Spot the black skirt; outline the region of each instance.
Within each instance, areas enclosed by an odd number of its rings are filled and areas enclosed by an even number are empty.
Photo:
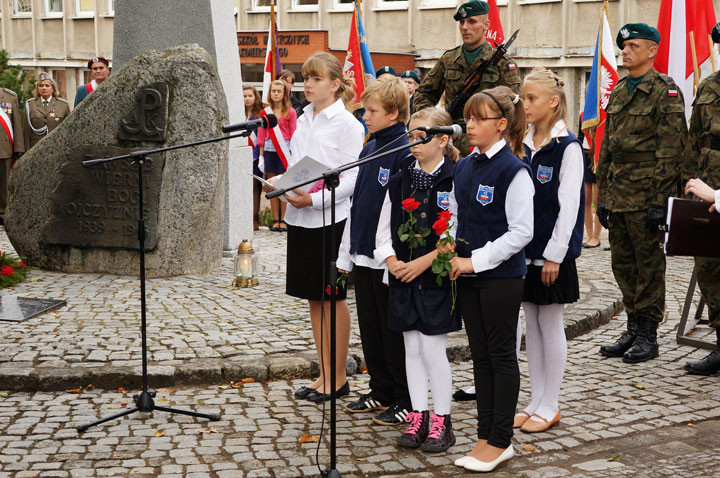
[[[329,262],[336,261],[346,221],[345,219],[334,226],[335,242],[331,243],[331,227],[310,228],[288,225],[287,251],[286,294],[302,299],[315,300],[329,299],[329,295],[326,290],[330,284],[330,269]],[[337,286],[337,299],[342,300],[346,298],[346,291],[344,287]],[[323,259],[323,236],[325,240],[325,255]]]
[[[446,334],[461,329],[461,319],[457,307],[452,311],[452,295],[449,289],[420,288],[415,285],[411,286],[390,287],[389,293],[388,324],[388,329],[399,332],[411,331],[415,330],[427,335],[435,335]]]
[[[528,270],[524,283],[523,301],[532,303],[537,305],[566,304],[576,302],[579,298],[579,283],[575,259],[567,259],[560,264],[558,278],[549,288],[542,283],[542,270],[543,266],[530,265],[526,266]]]

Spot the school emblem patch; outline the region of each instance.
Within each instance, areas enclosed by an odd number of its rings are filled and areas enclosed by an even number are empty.
[[[478,190],[476,198],[479,203],[484,206],[488,205],[493,201],[494,193],[494,187],[480,184]]]
[[[437,195],[437,206],[443,210],[447,211],[449,209],[450,205],[450,193],[449,191],[447,192],[438,192]]]
[[[390,169],[380,168],[379,169],[378,177],[378,181],[382,186],[386,186],[389,180],[390,173]]]
[[[553,172],[553,167],[545,166],[541,165],[538,169],[536,177],[538,181],[542,184],[549,182],[552,178]]]

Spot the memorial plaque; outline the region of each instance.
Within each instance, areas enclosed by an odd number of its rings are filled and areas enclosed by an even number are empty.
[[[133,109],[130,114],[120,120],[120,125],[118,133],[118,137],[123,140],[165,142],[168,118],[168,85],[163,82],[159,82],[141,87],[135,97]]]
[[[96,147],[84,146],[72,151],[60,170],[60,182],[51,195],[51,218],[44,230],[45,240],[51,244],[99,248],[139,249],[138,238],[138,167],[129,159],[110,162],[84,167],[82,161],[90,159],[105,158],[128,154],[141,148]],[[146,251],[154,250],[157,246],[158,214],[164,159],[160,154],[148,157],[143,167],[144,216],[146,233],[145,242]]]
[[[0,297],[0,321],[20,322],[38,315],[58,308],[66,305],[66,300],[28,298],[4,295]]]

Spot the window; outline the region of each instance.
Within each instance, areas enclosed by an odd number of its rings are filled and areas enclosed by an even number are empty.
[[[62,0],[45,0],[45,15],[48,17],[61,17],[63,13],[63,9]]]
[[[76,0],[76,15],[80,17],[90,17],[94,16],[95,12],[95,0]]]
[[[251,0],[251,10],[253,11],[268,12],[270,9],[271,0]]]
[[[297,10],[318,10],[318,0],[292,0],[292,9]]]
[[[354,0],[333,0],[333,10],[347,11],[351,11],[353,8]]]
[[[107,15],[112,16],[114,16],[114,6],[115,0],[107,0]]]
[[[32,13],[32,0],[12,0],[13,11],[13,15],[22,16],[30,16]]]
[[[408,0],[377,0],[376,4],[378,9],[395,9],[399,10],[408,8]]]

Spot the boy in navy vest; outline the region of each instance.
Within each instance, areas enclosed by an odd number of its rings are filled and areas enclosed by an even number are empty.
[[[376,232],[380,213],[390,179],[399,169],[400,162],[410,152],[406,149],[361,166],[356,180],[350,216],[346,225],[337,261],[338,270],[342,273],[354,272],[357,314],[364,356],[370,378],[370,392],[345,407],[348,412],[355,413],[383,410],[372,421],[382,425],[396,425],[403,422],[409,412],[410,405],[405,368],[405,353],[402,334],[389,329],[387,324],[388,288],[383,281],[387,268],[384,261],[375,260]],[[370,84],[364,91],[361,98],[365,111],[363,119],[372,137],[360,154],[360,159],[408,144],[406,125],[409,116],[408,90],[398,77],[387,76]]]

